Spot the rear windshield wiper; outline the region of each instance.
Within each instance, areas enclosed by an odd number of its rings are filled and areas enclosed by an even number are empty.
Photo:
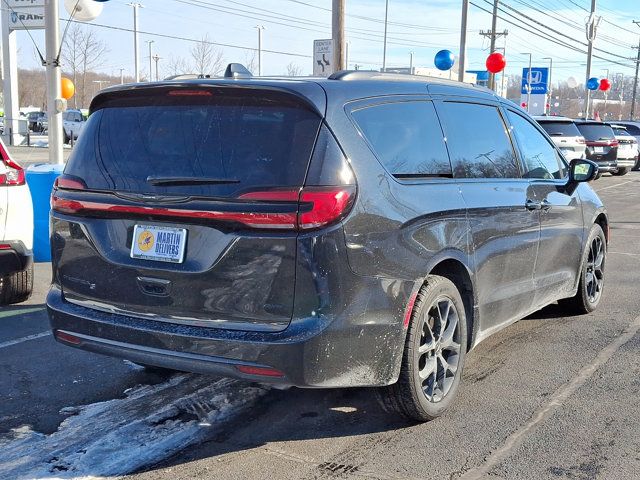
[[[240,180],[236,179],[215,178],[207,177],[164,177],[148,176],[146,181],[152,185],[157,186],[168,186],[191,185],[203,185],[226,184],[233,184],[240,183]]]

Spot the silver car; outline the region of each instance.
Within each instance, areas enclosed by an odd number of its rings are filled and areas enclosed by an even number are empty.
[[[586,146],[585,139],[576,126],[573,120],[565,117],[545,116],[536,116],[535,119],[549,135],[567,159],[570,160],[580,158],[585,158],[586,152]]]

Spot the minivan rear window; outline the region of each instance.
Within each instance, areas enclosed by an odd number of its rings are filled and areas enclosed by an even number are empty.
[[[215,89],[199,94],[187,92],[171,95],[172,91],[149,94],[107,102],[90,116],[69,160],[65,173],[83,179],[88,189],[171,195],[230,197],[255,188],[302,186],[321,120],[320,116],[294,95],[264,91],[257,94],[249,90]],[[212,179],[211,184],[188,184],[190,179]]]
[[[611,127],[607,125],[594,123],[592,124],[587,123],[583,124],[577,124],[577,127],[587,141],[608,140],[616,138]]]
[[[544,121],[538,122],[544,130],[551,136],[564,137],[578,137],[583,136],[573,122],[562,122]]]

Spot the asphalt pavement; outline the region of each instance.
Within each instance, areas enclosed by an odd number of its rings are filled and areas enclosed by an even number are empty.
[[[115,477],[129,473],[129,479],[304,479],[361,477],[375,479],[489,478],[494,479],[640,479],[640,356],[640,296],[638,292],[640,256],[640,173],[634,172],[620,178],[606,175],[592,184],[605,202],[612,220],[605,293],[598,310],[590,315],[567,318],[557,306],[551,306],[485,340],[469,354],[458,399],[449,412],[435,421],[418,425],[391,417],[380,410],[370,389],[320,390],[277,390],[199,375],[154,373],[121,361],[57,345],[49,334],[43,302],[51,270],[47,263],[36,266],[36,293],[26,304],[0,310],[0,398],[0,478],[29,478],[98,476]]]

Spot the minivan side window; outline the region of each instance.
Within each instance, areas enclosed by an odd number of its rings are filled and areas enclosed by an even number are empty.
[[[428,101],[409,101],[374,105],[353,111],[352,116],[360,130],[383,165],[396,178],[406,178],[426,176],[452,176],[451,168],[440,124],[432,102]]]
[[[565,168],[555,148],[533,124],[522,116],[510,110],[507,111],[509,120],[513,127],[513,131],[520,150],[524,166],[523,177],[527,178],[546,179],[562,179],[565,175]]]
[[[520,178],[516,156],[504,123],[499,111],[496,107],[488,105],[453,102],[445,102],[438,105],[438,109],[447,140],[447,144],[453,167],[454,178]]]

